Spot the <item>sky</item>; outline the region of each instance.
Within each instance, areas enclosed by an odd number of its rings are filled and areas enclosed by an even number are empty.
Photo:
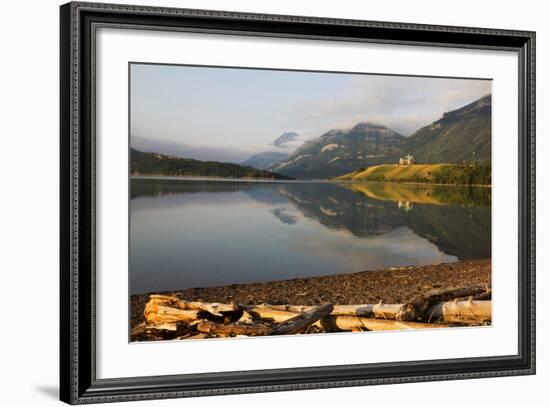
[[[386,126],[399,133],[406,136],[440,118],[444,112],[458,108],[491,93],[491,81],[487,80],[315,72],[269,70],[148,64],[132,64],[130,74],[130,124],[131,146],[141,150],[204,160],[240,162],[257,153],[271,151],[286,151],[269,144],[283,133],[290,131],[298,133],[300,142],[317,137],[330,130],[350,128],[360,122],[368,122]]]

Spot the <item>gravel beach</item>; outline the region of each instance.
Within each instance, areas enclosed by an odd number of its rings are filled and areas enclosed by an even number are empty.
[[[237,284],[226,286],[188,289],[181,291],[166,292],[161,294],[176,294],[185,300],[211,302],[236,302],[242,304],[259,304],[264,303],[277,304],[316,305],[325,303],[340,304],[359,304],[384,302],[389,303],[403,303],[432,288],[447,287],[463,287],[475,285],[491,284],[491,259],[480,259],[424,266],[414,266],[317,277],[305,278],[248,284]],[[151,293],[131,296],[131,329],[144,321],[143,309]]]

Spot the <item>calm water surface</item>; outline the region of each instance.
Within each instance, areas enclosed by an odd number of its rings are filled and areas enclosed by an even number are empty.
[[[491,256],[491,205],[489,188],[399,185],[395,184],[288,182],[261,182],[166,179],[132,179],[130,206],[130,286],[132,294],[202,287],[345,273],[407,265],[420,265]]]

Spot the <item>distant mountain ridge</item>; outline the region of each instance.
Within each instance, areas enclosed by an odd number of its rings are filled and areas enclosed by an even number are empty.
[[[225,163],[213,161],[203,161],[159,154],[144,152],[131,148],[130,154],[131,174],[134,175],[186,176],[220,177],[233,178],[255,178],[278,179],[292,179],[292,177],[285,176],[277,173],[231,163]]]
[[[371,123],[360,123],[350,129],[334,129],[315,139],[307,141],[285,160],[271,165],[267,169],[286,175],[301,178],[322,178],[333,177],[349,173],[364,167],[382,164],[396,164],[401,156],[412,154],[419,163],[465,163],[488,164],[491,159],[491,95],[487,95],[458,109],[443,114],[442,118],[420,129],[407,138],[384,126]]]
[[[271,166],[288,158],[289,154],[284,152],[265,152],[252,155],[246,160],[241,163],[241,165],[248,166],[259,169],[264,170]]]

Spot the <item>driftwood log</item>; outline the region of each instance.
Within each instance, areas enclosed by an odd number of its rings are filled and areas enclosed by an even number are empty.
[[[268,335],[272,328],[268,325],[256,324],[248,324],[236,322],[227,324],[204,320],[198,323],[197,328],[198,331],[203,333],[228,336],[238,336],[242,335],[251,336],[261,336]]]
[[[199,311],[195,310],[187,310],[174,307],[169,305],[165,305],[157,300],[150,300],[146,305],[144,313],[146,319],[149,323],[160,324],[181,321],[191,322],[199,318]]]
[[[145,307],[144,313],[146,320],[152,323],[173,322],[181,321],[186,322],[190,322],[205,318],[212,319],[217,321],[230,322],[237,320],[241,317],[242,311],[238,304],[214,303],[195,302],[182,300],[174,296],[158,295],[151,295],[149,300]]]
[[[318,307],[315,307],[307,311],[290,318],[275,326],[269,333],[269,335],[275,335],[296,334],[304,331],[311,325],[328,316],[333,311],[333,304],[325,304]]]
[[[470,299],[465,301],[451,301],[438,304],[433,307],[432,308],[429,313],[429,320],[439,321],[440,320],[451,323],[465,323],[486,322],[491,321],[492,315],[492,301],[479,301]]]
[[[177,306],[177,308],[188,310],[192,310],[205,311],[213,315],[219,316],[223,316],[224,313],[233,312],[237,312],[239,308],[238,304],[234,303],[229,304],[227,303],[209,303],[194,301],[186,301],[174,296],[161,295],[157,294],[150,295],[150,300],[156,300],[165,303],[167,302]]]
[[[399,330],[441,328],[459,325],[485,325],[491,322],[492,302],[484,298],[490,298],[490,290],[486,287],[463,287],[431,290],[405,304],[373,304],[339,305],[326,304],[319,306],[285,305],[241,305],[234,303],[209,303],[183,300],[174,295],[151,295],[144,309],[145,322],[131,331],[131,335],[139,340],[174,339],[196,339],[207,337],[250,336],[278,335],[317,332]]]
[[[348,331],[363,330],[367,331],[388,330],[423,329],[448,327],[448,325],[393,320],[361,317],[348,315],[335,315],[334,312],[313,324],[318,327],[331,332],[338,331]],[[297,312],[271,308],[265,305],[254,307],[249,308],[249,312],[259,318],[277,323],[282,323],[301,314]]]
[[[487,291],[486,287],[477,286],[473,287],[458,287],[433,289],[415,298],[411,301],[403,306],[396,316],[397,320],[407,321],[424,320],[429,320],[429,313],[433,306],[440,303],[445,302],[458,297],[468,297],[481,294]]]
[[[371,331],[394,330],[426,329],[437,328],[442,328],[449,327],[449,325],[441,324],[403,321],[360,317],[348,316],[329,315],[328,317],[324,318],[316,324],[318,326],[329,332],[338,331]]]
[[[377,304],[344,305],[334,305],[333,310],[330,314],[337,315],[343,315],[372,318],[395,319],[396,314],[401,310],[402,304],[386,304],[381,303]],[[263,306],[282,311],[301,312],[305,312],[315,307],[313,306],[281,305],[270,305],[264,304]]]
[[[272,327],[264,324],[254,323],[249,321],[245,323],[239,322],[226,324],[209,321],[201,321],[197,326],[197,330],[204,333],[228,336],[244,335],[251,336],[273,335],[296,334],[304,331],[311,325],[330,314],[333,308],[332,304],[326,304],[318,307],[314,307],[306,312],[288,314],[284,321]]]
[[[492,293],[491,289],[488,289],[486,292],[476,295],[469,297],[472,298],[474,300],[482,300],[484,301],[493,299],[492,298]]]
[[[389,320],[385,326],[422,328],[421,325],[415,325],[415,321],[402,320],[402,313],[407,304],[365,304],[361,305],[335,305],[330,317],[338,317],[338,324],[343,326],[359,327],[362,323],[368,323],[376,330],[380,330],[373,327],[383,326],[379,320]],[[426,323],[441,321],[453,323],[475,324],[475,323],[491,321],[491,301],[474,301],[470,299],[465,301],[453,301],[443,302],[435,305],[426,312],[427,319],[422,320]],[[271,305],[263,304],[258,306],[248,306],[247,310],[258,318],[271,320],[275,322],[283,322],[297,313],[309,311],[313,306]],[[391,323],[391,320],[402,322],[401,324]],[[355,317],[346,319],[344,316]],[[406,325],[404,322],[412,322]],[[375,321],[369,322],[370,318]]]

